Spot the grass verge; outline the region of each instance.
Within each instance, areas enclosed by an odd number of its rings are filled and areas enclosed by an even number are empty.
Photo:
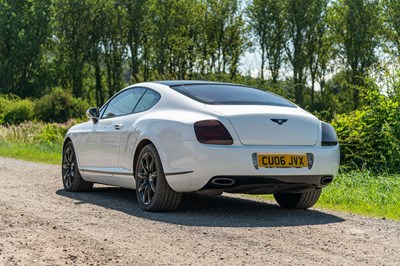
[[[352,172],[348,173],[342,173],[337,176],[332,184],[324,189],[321,197],[317,204],[318,207],[360,214],[373,217],[378,217],[396,220],[400,220],[400,175],[389,175],[387,174],[375,175],[368,172]]]
[[[44,163],[53,164],[61,164],[61,149],[60,145],[52,144],[40,144],[20,143],[16,143],[0,141],[0,156],[4,157],[15,158],[24,160],[28,161]]]

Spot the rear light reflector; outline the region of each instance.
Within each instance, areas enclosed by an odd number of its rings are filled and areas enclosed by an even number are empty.
[[[196,136],[197,140],[201,143],[207,144],[224,145],[233,145],[233,140],[229,132],[221,122],[217,120],[202,120],[204,121],[199,121],[194,124],[194,129]]]

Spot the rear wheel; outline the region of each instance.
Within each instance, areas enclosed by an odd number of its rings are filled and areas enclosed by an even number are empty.
[[[141,208],[146,211],[172,211],[178,208],[182,198],[182,194],[175,191],[169,186],[166,180],[160,158],[154,145],[148,143],[141,151],[138,157],[135,169],[136,191],[138,202]]]
[[[85,181],[81,176],[78,167],[75,153],[74,148],[72,142],[68,142],[65,146],[63,151],[62,166],[62,179],[64,187],[66,191],[77,192],[82,192],[89,191],[93,188],[93,183]]]
[[[275,192],[274,197],[277,202],[281,207],[293,209],[306,209],[311,207],[315,205],[319,198],[321,193],[321,189],[317,189],[315,190],[310,192],[298,193],[276,193]]]

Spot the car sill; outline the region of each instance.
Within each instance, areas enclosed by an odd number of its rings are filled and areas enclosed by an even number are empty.
[[[175,172],[169,173],[165,173],[164,172],[165,176],[178,175],[182,175],[186,174],[193,173],[193,171],[184,171],[182,172]]]
[[[112,174],[119,175],[132,176],[133,174],[134,173],[124,172],[107,171],[103,171],[88,169],[80,169],[80,171],[85,172],[101,174],[114,175]]]

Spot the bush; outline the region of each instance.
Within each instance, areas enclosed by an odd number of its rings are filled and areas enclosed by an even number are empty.
[[[8,108],[6,110],[3,115],[4,115],[2,121],[5,124],[19,124],[25,121],[30,121],[33,119],[34,115],[34,105],[32,101],[26,99],[16,102],[15,102]]]
[[[35,135],[35,139],[38,143],[55,144],[61,144],[67,131],[70,126],[65,125],[61,124],[56,124],[52,123],[54,124],[46,124],[41,127],[38,135],[36,137]]]
[[[15,143],[38,144],[43,144],[61,146],[64,138],[65,134],[70,127],[77,123],[82,122],[75,120],[70,120],[66,123],[53,123],[49,124],[41,122],[25,122],[18,125],[12,125],[0,126],[0,140]]]
[[[378,90],[369,90],[363,92],[363,98],[365,105],[361,108],[348,114],[340,115],[336,116],[332,123],[336,130],[340,141],[342,158],[342,163],[347,166],[353,168],[366,168],[371,170],[388,172],[399,173],[400,169],[400,106],[399,102],[390,97],[380,94]]]
[[[19,124],[25,121],[29,121],[33,119],[34,115],[34,104],[31,100],[27,99],[21,100],[18,96],[8,95],[6,96],[0,97],[0,124],[7,124],[12,125]]]
[[[0,115],[3,115],[6,110],[11,104],[11,102],[7,96],[3,96],[3,94],[0,98]]]
[[[44,96],[36,102],[35,107],[36,114],[39,119],[46,122],[65,122],[72,118],[82,118],[85,114],[86,109],[90,106],[86,102],[80,99],[74,97],[69,93],[60,89],[56,89],[49,94]]]

